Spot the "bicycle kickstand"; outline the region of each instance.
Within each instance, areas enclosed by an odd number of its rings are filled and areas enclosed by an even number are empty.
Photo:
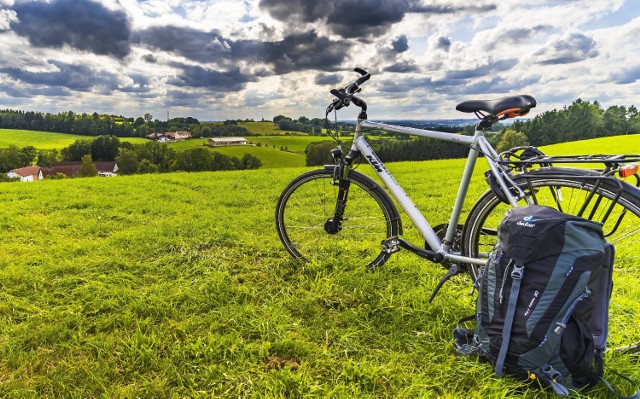
[[[446,281],[447,281],[453,276],[463,271],[459,266],[460,265],[453,263],[449,268],[447,272],[442,278],[436,286],[434,290],[429,298],[429,303],[431,303],[439,291]]]

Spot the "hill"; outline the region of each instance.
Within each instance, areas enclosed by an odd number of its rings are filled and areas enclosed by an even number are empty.
[[[322,264],[300,264],[291,260],[278,242],[273,219],[275,203],[283,187],[306,168],[224,172],[181,173],[4,184],[0,194],[0,296],[0,397],[413,397],[489,397],[555,397],[534,387],[529,390],[513,379],[494,379],[489,365],[453,355],[450,334],[458,319],[472,311],[468,278],[460,276],[446,285],[432,304],[427,299],[445,270],[402,251],[376,273],[365,272],[356,259],[328,259]],[[463,160],[391,163],[387,165],[433,223],[445,222],[451,206]],[[608,365],[637,380],[640,370],[621,356],[607,356]],[[471,200],[486,189],[482,173],[475,173]]]
[[[38,149],[61,149],[68,146],[78,140],[90,140],[94,138],[93,136],[85,136],[61,133],[34,131],[28,130],[0,129],[0,148],[5,148],[11,145],[15,145],[19,147],[32,146]],[[120,140],[137,144],[143,143],[148,140],[141,138],[121,137]]]

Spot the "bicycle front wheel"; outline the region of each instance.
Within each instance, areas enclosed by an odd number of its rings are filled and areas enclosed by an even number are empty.
[[[625,183],[620,187],[615,181],[601,180],[598,188],[593,190],[597,180],[592,178],[588,171],[563,168],[552,168],[547,171],[541,170],[535,175],[524,178],[516,178],[516,182],[525,187],[525,193],[538,204],[551,207],[566,213],[601,222],[606,240],[615,246],[615,256],[613,274],[614,283],[610,307],[610,343],[616,347],[626,347],[635,351],[640,350],[640,269],[640,190]],[[502,202],[492,191],[487,191],[477,202],[470,213],[463,231],[463,252],[469,257],[486,257],[497,242],[497,232],[498,224],[511,206]],[[478,267],[471,267],[472,279],[477,279]],[[523,199],[520,205],[527,205]],[[595,194],[588,199],[591,192]]]
[[[330,233],[325,230],[325,224],[335,213],[339,187],[333,181],[333,169],[322,169],[309,172],[297,177],[285,188],[278,201],[276,209],[276,225],[279,236],[288,252],[294,257],[312,262],[341,258],[348,262],[361,262],[372,268],[380,266],[389,258],[390,254],[382,250],[382,240],[398,235],[400,222],[397,209],[385,191],[371,179],[355,171],[349,173],[350,184],[347,201],[339,231]]]

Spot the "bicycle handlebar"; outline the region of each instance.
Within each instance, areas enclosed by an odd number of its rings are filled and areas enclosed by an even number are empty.
[[[361,68],[355,68],[354,71],[362,75],[354,82],[341,89],[331,89],[330,93],[336,97],[328,107],[326,112],[327,116],[331,111],[340,109],[344,107],[348,107],[352,103],[362,109],[360,115],[366,119],[366,103],[361,99],[353,95],[361,91],[360,85],[369,80],[371,76],[368,72]]]

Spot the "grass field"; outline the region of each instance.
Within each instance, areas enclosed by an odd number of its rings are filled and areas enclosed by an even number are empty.
[[[0,129],[0,148],[5,148],[14,145],[21,147],[32,146],[38,149],[57,149],[59,150],[72,144],[77,140],[92,140],[93,136],[83,136],[60,133],[7,129]],[[143,138],[120,138],[119,140],[139,144],[149,141]]]
[[[308,265],[292,261],[281,247],[273,225],[274,206],[283,187],[306,167],[248,171],[162,174],[4,184],[0,194],[0,318],[0,397],[15,398],[212,398],[556,398],[553,394],[508,378],[496,379],[489,365],[454,355],[450,335],[458,320],[473,311],[468,279],[461,275],[448,282],[432,304],[427,299],[445,270],[401,251],[380,270],[370,274],[353,258]],[[433,224],[445,222],[464,160],[389,163],[389,167]],[[639,358],[607,354],[608,366],[640,381]],[[465,212],[486,187],[480,172],[476,174]],[[589,392],[593,398],[606,396],[605,388]]]

